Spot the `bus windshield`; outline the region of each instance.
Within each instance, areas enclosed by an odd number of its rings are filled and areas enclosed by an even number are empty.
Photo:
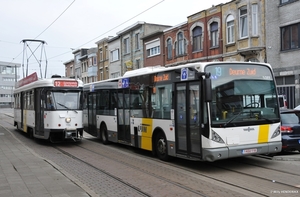
[[[210,105],[211,116],[212,120],[212,126],[218,127],[223,126],[225,127],[230,126],[239,126],[263,124],[278,122],[279,120],[279,109],[275,83],[271,71],[267,66],[251,64],[245,65],[228,63],[220,65],[217,64],[206,67],[206,72],[210,72],[211,74],[213,93],[213,99]]]
[[[47,105],[47,109],[58,110],[78,110],[82,109],[82,105],[80,102],[81,92],[79,91],[48,91],[47,94],[47,101],[46,99]]]

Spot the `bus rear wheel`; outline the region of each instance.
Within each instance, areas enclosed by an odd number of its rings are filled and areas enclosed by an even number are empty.
[[[101,125],[100,130],[101,139],[103,144],[106,145],[109,143],[108,140],[107,129],[106,125]]]
[[[167,141],[165,136],[161,131],[156,137],[155,150],[158,158],[164,161],[168,161],[169,159],[169,157],[167,149]]]

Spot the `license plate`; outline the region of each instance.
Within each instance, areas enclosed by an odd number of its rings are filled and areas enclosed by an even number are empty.
[[[242,154],[245,154],[256,153],[257,151],[256,147],[255,149],[248,149],[242,150]]]

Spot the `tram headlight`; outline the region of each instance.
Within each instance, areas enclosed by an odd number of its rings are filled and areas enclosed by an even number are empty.
[[[215,132],[212,130],[212,138],[211,139],[216,142],[220,143],[224,143],[223,139]]]
[[[71,118],[69,117],[67,118],[65,118],[65,122],[68,123],[72,122],[71,121]]]

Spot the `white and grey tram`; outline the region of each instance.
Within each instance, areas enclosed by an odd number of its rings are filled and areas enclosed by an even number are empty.
[[[81,139],[83,134],[82,113],[82,100],[83,82],[80,80],[68,78],[62,78],[59,76],[53,76],[52,78],[44,79],[38,79],[36,73],[34,73],[18,82],[14,91],[14,125],[20,130],[26,133],[31,137],[48,140],[52,142],[61,142],[67,140],[72,140],[77,141]]]

